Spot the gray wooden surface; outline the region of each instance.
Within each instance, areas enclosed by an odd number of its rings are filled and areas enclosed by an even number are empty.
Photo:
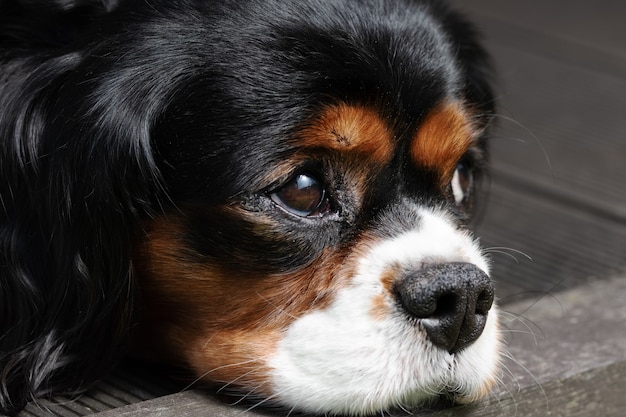
[[[415,411],[420,416],[626,416],[626,224],[626,3],[621,0],[457,0],[453,1],[479,24],[497,67],[500,117],[492,142],[493,171],[488,204],[481,214],[478,230],[485,246],[491,248],[500,303],[507,312],[505,336],[513,360],[507,359],[502,384],[491,398],[477,405],[429,412]],[[193,391],[179,393],[176,385],[160,375],[126,366],[78,401],[54,403],[46,410],[30,405],[23,416],[64,415],[141,416],[254,416],[256,412],[220,404],[204,393]]]
[[[531,261],[519,255],[516,261],[503,254],[493,254],[501,297],[530,296],[534,293],[568,288],[586,282],[592,277],[606,277],[621,273],[626,263],[626,183],[626,46],[625,3],[618,0],[582,1],[541,1],[456,0],[457,4],[478,22],[497,66],[500,111],[499,126],[492,141],[493,190],[489,207],[480,228],[487,245],[508,247],[522,251],[531,257]]]

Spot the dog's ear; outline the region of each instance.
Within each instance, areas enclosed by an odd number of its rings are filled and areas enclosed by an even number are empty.
[[[115,9],[117,7],[121,0],[98,0],[97,2],[101,4],[107,11],[111,11]],[[87,1],[93,2],[93,0],[89,0]],[[76,2],[80,3],[82,2],[78,1]]]
[[[49,11],[69,11],[76,8],[85,8],[102,9],[108,11],[114,10],[120,2],[120,0],[13,0],[15,1],[7,0],[3,2],[0,2],[0,6],[9,7],[11,6],[35,12]]]
[[[72,131],[72,127],[54,123],[55,101],[59,93],[58,79],[72,63],[68,57],[41,65],[39,75],[20,82],[14,75],[15,88],[7,86],[0,101],[4,112],[0,117],[0,137],[4,140],[0,154],[0,332],[0,410],[9,413],[19,410],[27,400],[61,390],[69,390],[76,381],[91,381],[106,371],[119,357],[131,322],[132,288],[130,261],[130,208],[121,203],[113,188],[122,184],[107,186],[104,182],[100,164],[91,165],[90,159],[97,156],[75,151],[75,146],[62,138],[77,135],[84,141],[94,140],[85,132]]]
[[[14,46],[23,51],[30,50],[35,51],[40,48],[51,48],[64,47],[84,38],[85,33],[95,29],[94,24],[99,17],[115,10],[118,6],[120,0],[0,0],[0,35],[4,56],[3,60],[10,55],[10,50]]]
[[[95,84],[103,77],[104,65],[77,52],[45,58],[36,56],[3,64],[0,68],[6,81],[0,88],[0,222],[0,412],[15,413],[30,399],[62,391],[81,391],[111,368],[125,350],[133,321],[133,283],[131,259],[131,243],[138,218],[149,211],[158,174],[151,163],[148,114],[141,112],[144,96],[134,98],[111,96],[94,109]],[[135,129],[127,128],[128,114],[114,107],[125,99],[136,109],[132,123],[141,126]],[[107,89],[108,95],[125,94],[124,89]]]

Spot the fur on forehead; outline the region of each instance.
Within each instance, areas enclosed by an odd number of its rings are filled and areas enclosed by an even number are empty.
[[[173,198],[202,195],[209,197],[217,190],[208,189],[206,178],[213,178],[237,190],[249,188],[255,184],[261,167],[273,166],[298,149],[298,144],[289,140],[297,130],[326,106],[340,101],[350,106],[354,103],[377,108],[382,118],[390,120],[397,128],[410,130],[445,97],[475,97],[466,78],[482,70],[457,63],[455,51],[472,51],[474,39],[468,34],[458,46],[447,33],[447,25],[435,24],[431,15],[453,20],[457,17],[442,7],[426,3],[400,2],[382,6],[377,2],[366,2],[358,7],[349,2],[341,5],[342,13],[335,14],[323,8],[294,2],[268,14],[266,5],[259,11],[253,7],[237,17],[214,15],[210,21],[180,21],[180,25],[192,31],[202,31],[203,25],[237,26],[236,34],[228,38],[219,36],[220,31],[203,34],[208,40],[202,44],[186,46],[183,52],[172,51],[185,57],[179,65],[196,68],[199,72],[185,78],[157,123],[155,144],[167,164],[161,168],[173,190],[180,194]],[[374,25],[363,26],[356,22],[371,19],[362,15],[376,12],[377,7],[390,8],[373,19]],[[249,25],[247,21],[253,13],[260,14],[262,24]],[[282,13],[290,16],[290,24],[273,24],[281,19]],[[197,59],[205,59],[215,64],[202,68]],[[305,14],[280,9],[298,9],[312,7]],[[417,8],[427,13],[409,13],[406,8]],[[186,158],[190,153],[203,155],[203,158]],[[176,140],[183,128],[185,132],[184,139]],[[298,22],[294,16],[308,16]],[[237,121],[236,128],[232,124],[233,116]]]

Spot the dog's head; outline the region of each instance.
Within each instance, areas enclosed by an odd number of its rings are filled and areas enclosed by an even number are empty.
[[[87,335],[116,335],[103,349],[121,337],[130,321],[125,286],[138,281],[141,308],[137,347],[141,352],[181,364],[207,383],[254,393],[273,402],[308,411],[363,414],[399,405],[413,405],[442,394],[463,402],[483,396],[495,380],[499,348],[497,316],[487,260],[467,228],[475,186],[485,159],[484,133],[493,110],[485,57],[467,23],[443,6],[426,1],[248,1],[239,1],[129,6],[83,27],[72,45],[12,63],[33,73],[20,79],[20,87],[4,92],[31,110],[28,114],[13,103],[1,126],[15,138],[3,159],[14,160],[5,173],[31,191],[18,199],[11,184],[3,189],[7,219],[34,233],[35,247],[54,270],[27,269],[64,285],[64,299],[49,304],[62,313],[36,339],[50,338],[50,329],[63,328],[69,336],[57,351],[86,367]],[[19,115],[37,114],[37,129],[25,131]],[[30,356],[42,353],[32,347],[33,334],[9,334],[13,343],[31,340]],[[24,249],[15,244],[6,252],[23,264]],[[89,305],[68,299],[68,294],[80,297],[79,287],[91,297]],[[68,325],[78,304],[89,312]],[[93,330],[94,316],[114,322]],[[33,188],[54,176],[41,196]],[[46,244],[63,243],[47,255]],[[41,214],[29,215],[22,211],[26,205]],[[24,226],[33,216],[39,219],[37,226]],[[47,370],[49,375],[63,374],[59,367]],[[38,195],[47,201],[33,208]],[[55,208],[60,219],[50,219]]]

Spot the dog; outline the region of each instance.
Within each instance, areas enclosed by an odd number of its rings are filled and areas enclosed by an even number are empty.
[[[61,393],[79,393],[106,374],[127,353],[186,369],[191,379],[213,389],[237,392],[253,401],[311,413],[365,415],[401,407],[415,407],[440,397],[463,403],[485,397],[498,377],[501,340],[489,259],[469,229],[477,186],[486,169],[488,130],[494,111],[490,61],[470,23],[440,1],[420,0],[141,0],[6,0],[0,3],[0,401],[1,411],[12,415],[33,399]]]

